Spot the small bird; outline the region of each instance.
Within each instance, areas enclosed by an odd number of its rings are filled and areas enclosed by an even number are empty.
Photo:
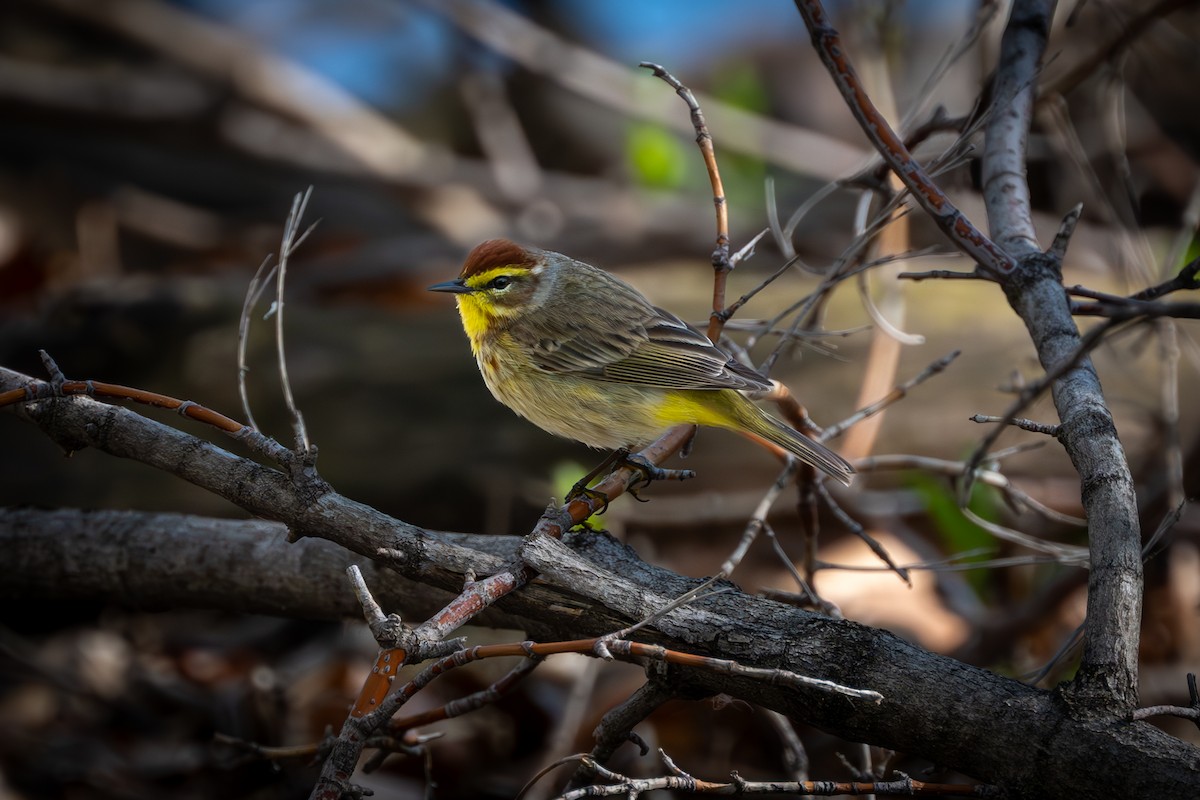
[[[842,457],[765,413],[741,392],[771,389],[771,380],[738,362],[676,316],[653,305],[632,286],[602,270],[559,253],[521,246],[503,238],[482,242],[468,254],[458,279],[430,286],[428,290],[455,294],[462,323],[486,384],[497,400],[548,432],[598,448],[636,448],[654,440],[669,427],[686,424],[725,428],[777,445],[848,486],[854,470]]]

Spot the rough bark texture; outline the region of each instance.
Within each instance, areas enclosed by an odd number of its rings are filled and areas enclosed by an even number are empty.
[[[1088,615],[1082,667],[1069,689],[1079,714],[1122,714],[1137,704],[1138,646],[1141,618],[1143,581],[1140,530],[1134,482],[1098,377],[1090,359],[1085,358],[1052,384],[1052,396],[1061,421],[1059,438],[1080,477],[1081,498],[1088,517],[1090,564],[1087,607]],[[1074,357],[1080,344],[1080,335],[1071,317],[1057,264],[1051,257],[1038,253],[1021,259],[1019,271],[1003,283],[1009,302],[1024,321],[1047,373]]]
[[[926,651],[885,632],[851,622],[829,619],[732,590],[675,612],[644,633],[645,639],[679,650],[734,659],[746,665],[783,668],[883,693],[880,705],[816,691],[784,687],[718,673],[676,668],[672,678],[696,692],[724,693],[802,718],[843,737],[922,754],[1029,798],[1100,796],[1190,798],[1200,795],[1200,751],[1144,723],[1080,718],[1056,695]],[[342,575],[347,563],[362,561],[319,540],[287,543],[282,526],[255,521],[201,520],[177,515],[26,511],[0,513],[0,545],[16,569],[0,589],[0,596],[29,599],[78,592],[77,596],[136,604],[206,605],[322,617],[359,614]],[[695,582],[641,562],[633,551],[600,533],[572,534],[564,544],[548,538],[486,537],[424,533],[428,538],[470,555],[472,546],[485,545],[493,552],[473,556],[478,568],[519,551],[543,571],[543,577],[522,592],[504,599],[487,620],[547,641],[610,632],[691,587]],[[377,570],[367,579],[380,598],[394,598],[405,615],[417,619],[442,597],[386,570]],[[300,595],[320,587],[321,597]],[[136,556],[138,569],[124,568]]]
[[[1080,671],[1067,690],[1077,714],[1122,715],[1137,704],[1138,656],[1143,584],[1139,519],[1133,480],[1097,375],[1090,359],[1084,358],[1052,384],[1052,395],[1061,423],[1059,439],[1080,476],[1082,502],[1089,521],[1090,566],[1085,646]],[[1039,250],[1033,225],[1025,167],[1028,135],[1039,70],[1056,4],[1053,0],[1016,0],[1005,29],[993,91],[994,106],[986,128],[982,175],[992,237],[1019,262],[1015,271],[998,276],[1010,305],[1025,323],[1044,369],[1051,374],[1075,357],[1082,341],[1062,283],[1060,253],[1046,255]]]

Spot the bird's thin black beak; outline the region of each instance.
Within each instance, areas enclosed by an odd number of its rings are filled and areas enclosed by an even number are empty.
[[[456,280],[440,283],[427,287],[428,291],[453,293],[458,294],[464,294],[473,292],[474,290],[466,285],[461,278]]]

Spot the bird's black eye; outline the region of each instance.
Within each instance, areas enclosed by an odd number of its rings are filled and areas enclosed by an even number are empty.
[[[488,288],[496,290],[502,290],[508,287],[512,281],[511,277],[505,275],[501,275],[494,278],[488,283]]]

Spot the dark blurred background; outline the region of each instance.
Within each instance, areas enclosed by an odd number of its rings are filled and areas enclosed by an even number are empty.
[[[816,189],[872,163],[865,142],[814,56],[801,20],[789,2],[583,0],[555,2],[11,0],[0,5],[0,364],[41,377],[38,349],[48,350],[69,377],[122,383],[191,400],[237,418],[237,324],[249,278],[278,242],[294,194],[314,187],[307,218],[320,224],[290,262],[286,315],[288,367],[326,478],[342,493],[423,527],[519,534],[600,455],[543,433],[492,401],[478,375],[450,301],[423,288],[454,276],[466,250],[485,238],[503,235],[612,269],[688,320],[705,321],[711,298],[712,196],[683,103],[637,62],[658,61],[700,94],[722,166],[736,249],[767,225],[766,182],[785,221]],[[184,620],[68,606],[44,623],[10,608],[8,653],[29,651],[1,708],[0,796],[139,797],[192,785],[200,797],[228,779],[246,796],[304,796],[306,775],[217,771],[205,737],[231,715],[247,728],[245,695],[262,688],[281,709],[259,738],[312,739],[337,711],[296,719],[302,702],[278,678],[312,652],[326,694],[351,693],[372,649],[356,628],[191,614]],[[1061,91],[1040,107],[1030,150],[1030,177],[1043,244],[1068,208],[1083,201],[1084,219],[1069,256],[1067,282],[1124,294],[1161,280],[1194,252],[1200,124],[1196,3],[1149,23],[1135,42],[1112,56],[1101,49],[1145,9],[1137,2],[1061,3],[1043,82]],[[907,285],[905,328],[926,338],[900,354],[901,380],[956,347],[964,353],[949,371],[888,412],[873,451],[962,458],[981,434],[968,415],[1003,411],[1013,385],[1039,372],[1024,330],[991,285],[929,282]],[[952,116],[969,114],[993,66],[1006,8],[930,90],[929,75],[991,5],[949,0],[828,4],[866,80],[911,130],[942,103]],[[699,576],[716,570],[778,468],[767,454],[729,434],[703,431],[690,458],[696,481],[651,487],[646,506],[621,500],[603,520],[647,557]],[[240,509],[150,468],[87,451],[65,455],[32,427],[5,416],[0,432],[0,505],[136,509],[241,517]],[[964,647],[991,603],[1029,596],[1052,575],[923,578],[912,591],[892,576],[831,572],[820,587],[852,617],[890,627],[942,652]],[[1162,511],[1164,436],[1178,437],[1190,466],[1197,430],[1195,329],[1180,325],[1179,430],[1163,427],[1161,348],[1148,334],[1130,334],[1095,356],[1135,470],[1155,512]],[[52,696],[33,703],[28,684],[50,645],[129,662],[148,659],[191,704],[173,759],[95,743],[107,723],[133,740],[162,714],[146,696],[96,690],[92,710],[69,726]],[[915,472],[864,479],[850,507],[905,562],[994,541],[954,516],[948,483]],[[871,335],[859,298],[847,285],[828,304],[826,328],[859,332],[798,349],[775,370],[826,426],[856,405]],[[512,706],[545,714],[519,731],[496,721],[490,745],[479,731],[443,746],[440,770],[460,753],[523,754],[539,765],[573,673],[564,669],[557,691]],[[852,240],[857,191],[837,190],[802,219],[791,242],[814,272],[824,271]],[[1078,480],[1054,445],[1005,461],[1006,473],[1063,513],[1078,512]],[[252,409],[266,432],[290,442],[262,303],[248,341]],[[1045,627],[1002,648],[1002,663],[1017,672],[1046,658],[1080,619],[1079,590],[1047,609]],[[1170,678],[1198,658],[1193,577],[1173,603],[1161,659]],[[748,305],[739,319],[764,319],[813,289],[820,276],[795,269]],[[21,761],[66,729],[91,742],[89,772]],[[732,300],[785,261],[769,235],[729,282]],[[939,180],[978,224],[984,221],[970,157]],[[766,551],[737,578],[750,588],[789,582]],[[877,565],[865,549],[829,528],[829,560]],[[929,223],[911,214],[912,248],[948,247]],[[953,256],[924,256],[904,269],[967,268]],[[796,523],[790,500],[771,517],[785,539]],[[233,443],[170,414],[159,418],[229,447]],[[473,776],[446,769],[438,781],[467,793]],[[920,147],[926,157],[942,151],[954,137],[943,133]],[[1054,409],[1043,401],[1029,415],[1052,422]],[[1195,547],[1169,562],[1193,566]],[[214,713],[214,686],[230,691]]]

